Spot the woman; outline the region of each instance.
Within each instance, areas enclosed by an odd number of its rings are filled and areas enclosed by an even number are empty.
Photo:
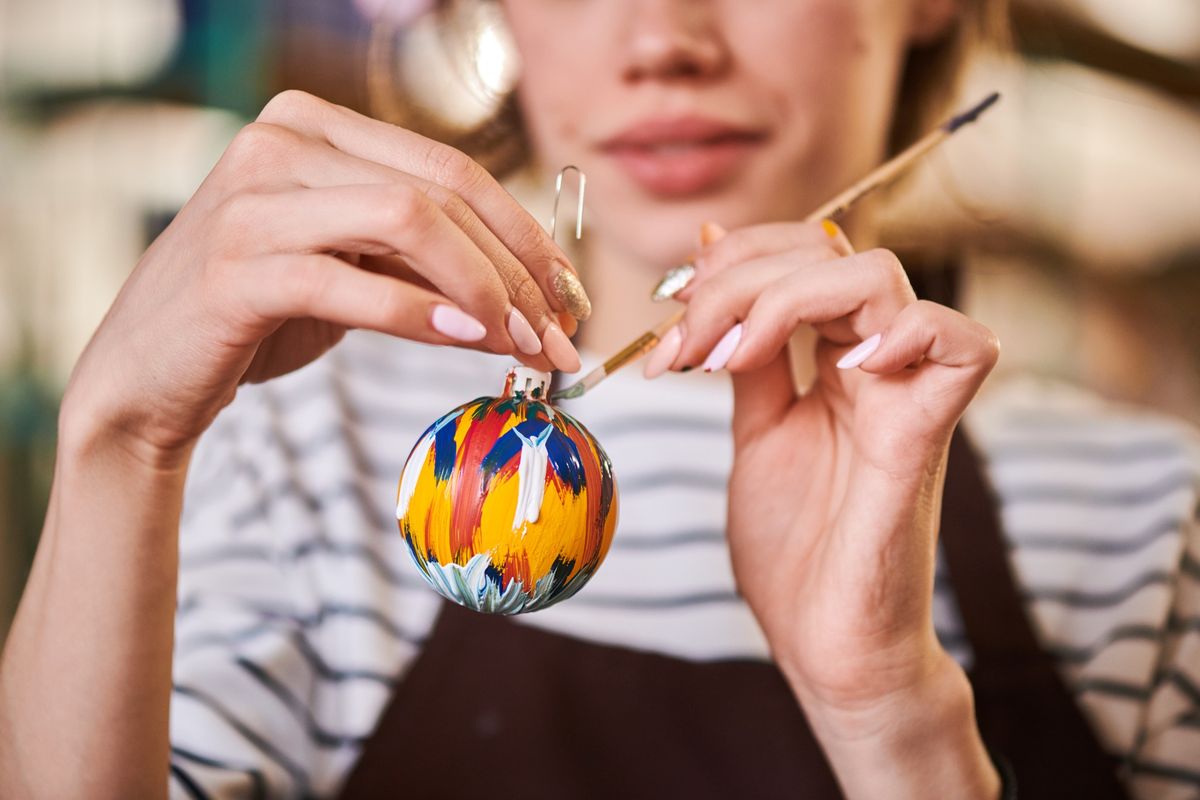
[[[138,265],[77,366],[63,404],[59,458],[45,533],[0,673],[2,794],[21,797],[124,796],[322,796],[365,789],[355,770],[400,764],[377,790],[439,796],[479,783],[507,794],[506,767],[524,793],[629,795],[696,783],[729,794],[709,769],[755,733],[753,719],[710,750],[703,728],[719,692],[686,693],[669,716],[695,726],[642,748],[693,755],[657,776],[592,736],[581,787],[546,753],[600,724],[614,693],[589,709],[588,684],[543,696],[566,729],[529,741],[519,718],[477,696],[457,709],[454,686],[496,675],[496,699],[524,691],[499,675],[544,667],[548,658],[510,662],[507,642],[573,656],[571,672],[660,658],[662,670],[769,669],[777,685],[757,714],[785,713],[813,797],[839,790],[849,797],[1000,797],[1007,746],[981,737],[952,593],[933,589],[943,478],[952,430],[999,354],[988,330],[947,307],[917,300],[895,255],[863,247],[873,236],[864,218],[837,226],[791,223],[884,158],[912,94],[917,53],[955,47],[992,4],[967,0],[582,1],[531,0],[501,4],[523,63],[518,96],[526,134],[540,164],[578,163],[589,175],[589,229],[581,274],[524,210],[472,160],[448,147],[295,92],[277,96],[237,138],[201,188]],[[492,627],[457,616],[418,582],[387,510],[403,456],[426,423],[469,397],[495,392],[506,362],[576,372],[575,320],[587,318],[576,344],[593,357],[608,353],[664,315],[644,297],[662,269],[686,259],[704,230],[685,320],[647,361],[646,375],[702,369],[651,383],[623,374],[573,408],[611,452],[623,494],[622,524],[608,561],[588,588],[565,604]],[[1196,666],[1197,638],[1168,633],[1168,615],[1186,619],[1195,588],[1178,576],[1191,532],[1184,516],[1169,517],[1164,549],[1123,559],[1168,574],[1137,607],[1162,622],[1135,663],[1158,671],[1131,713],[1092,717],[1106,748],[1124,757],[1145,796],[1193,790],[1195,702],[1172,695]],[[816,388],[801,398],[793,387],[790,340],[803,323],[817,326]],[[1082,624],[1068,603],[1037,618],[1051,632]],[[1128,642],[1113,624],[1088,622],[1088,642]],[[1170,511],[1194,508],[1193,482],[1170,496]],[[1104,492],[1110,458],[1085,474]],[[1083,728],[1062,741],[1063,752],[1085,749]],[[1088,646],[1083,668],[1115,651]],[[767,797],[781,787],[749,784],[743,793]],[[992,424],[996,450],[1016,440]],[[1079,787],[1109,783],[1067,770]],[[628,736],[638,739],[643,717],[629,717]]]

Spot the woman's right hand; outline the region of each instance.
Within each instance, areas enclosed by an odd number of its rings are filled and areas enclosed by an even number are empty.
[[[263,381],[303,366],[333,346],[349,328],[366,328],[421,342],[463,346],[510,355],[541,369],[579,370],[579,358],[562,327],[588,315],[587,300],[564,254],[531,216],[475,162],[450,147],[296,91],[275,96],[257,120],[240,132],[203,184],[140,261],[86,349],[71,378],[63,403],[63,432],[83,439],[111,431],[158,463],[178,462],[244,381]]]

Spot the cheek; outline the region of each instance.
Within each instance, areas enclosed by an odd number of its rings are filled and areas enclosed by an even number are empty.
[[[510,7],[509,19],[514,41],[521,58],[521,68],[517,91],[524,120],[535,151],[550,161],[562,160],[563,154],[573,152],[581,136],[581,122],[587,111],[586,92],[580,92],[579,79],[593,72],[598,55],[590,52],[585,42],[569,41],[555,34],[544,18],[526,19],[520,10],[514,14]]]
[[[771,201],[793,212],[807,210],[882,158],[903,49],[896,25],[900,3],[871,0],[813,0],[801,3],[775,3],[773,15],[733,15],[729,21],[738,27],[729,41],[742,44],[736,55],[747,79],[745,85],[758,89],[760,107],[770,109],[777,127],[775,157],[787,166],[763,164],[764,171],[776,175],[789,169],[805,175],[804,187],[769,179]]]
[[[543,51],[523,58],[523,73],[518,85],[518,94],[526,124],[539,149],[546,147],[557,149],[579,137],[578,117],[582,110],[570,75],[574,71],[554,55]]]
[[[837,113],[830,103],[845,104],[848,95],[874,83],[889,85],[879,71],[879,57],[886,48],[875,4],[848,0],[816,0],[802,3],[774,3],[772,14],[737,14],[730,17],[730,42],[736,47],[738,64],[749,75],[751,85],[758,84],[785,113],[822,117]]]

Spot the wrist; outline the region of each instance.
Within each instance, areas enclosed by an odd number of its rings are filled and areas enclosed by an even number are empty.
[[[58,417],[58,462],[72,465],[98,461],[110,464],[122,463],[126,468],[149,474],[157,473],[168,477],[181,475],[186,472],[196,438],[180,438],[167,443],[142,435],[140,419],[146,412],[123,411],[121,404],[102,401],[103,394],[71,382],[64,394]]]
[[[885,697],[853,707],[831,707],[797,693],[815,734],[848,797],[956,797],[992,800],[1000,795],[1001,780],[977,730],[972,690],[964,672],[944,651],[937,652],[922,680]]]

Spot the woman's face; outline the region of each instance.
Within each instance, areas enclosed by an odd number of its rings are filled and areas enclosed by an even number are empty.
[[[951,0],[503,0],[504,10],[523,63],[518,95],[537,158],[548,170],[575,163],[588,175],[588,237],[602,237],[607,250],[659,268],[677,263],[695,249],[698,226],[706,220],[733,227],[755,222],[799,219],[883,158],[896,85],[906,52],[921,23],[918,4],[946,6]]]

